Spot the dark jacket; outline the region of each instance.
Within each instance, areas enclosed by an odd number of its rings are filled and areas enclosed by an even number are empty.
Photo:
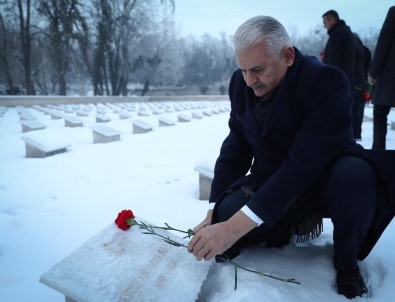
[[[364,93],[367,88],[367,76],[369,69],[370,65],[371,57],[370,51],[365,47],[359,37],[356,34],[355,36],[355,83],[353,93],[354,96],[357,95],[363,96]]]
[[[328,32],[329,37],[326,45],[325,50],[324,63],[333,66],[340,68],[348,77],[352,88],[355,84],[355,70],[354,66],[355,56],[355,41],[354,36],[350,28],[346,24],[343,20],[339,20]]]
[[[230,132],[223,144],[215,166],[210,198],[210,202],[216,202],[226,190],[233,186],[256,183],[262,185],[246,205],[270,227],[283,218],[289,207],[309,189],[336,157],[349,152],[356,152],[360,157],[366,152],[375,150],[364,150],[360,145],[356,144],[352,134],[351,119],[352,98],[347,77],[339,69],[320,63],[316,58],[304,56],[296,49],[295,63],[289,69],[283,81],[274,93],[272,101],[266,107],[263,126],[256,120],[254,112],[254,93],[246,84],[239,69],[234,73],[230,82],[229,93],[231,108],[229,123]],[[395,184],[395,170],[389,171],[388,166],[395,166],[395,156],[393,152],[391,161],[381,162],[381,156],[369,158],[375,167],[387,166],[386,184]],[[374,232],[369,242],[376,242],[384,228],[379,232]],[[389,198],[385,199],[386,213],[390,207]],[[381,224],[386,226],[391,220],[387,219]],[[395,204],[394,193],[391,200]],[[390,210],[389,218],[393,214]]]
[[[266,108],[263,127],[258,122],[254,114],[254,93],[246,84],[240,70],[236,71],[231,80],[229,90],[232,109],[229,122],[230,134],[225,140],[215,167],[210,201],[215,201],[219,195],[235,182],[240,183],[260,182],[265,183],[249,202],[248,206],[270,226],[281,218],[289,206],[303,194],[317,179],[339,153],[345,150],[362,148],[353,138],[351,123],[351,114],[352,98],[347,78],[343,72],[336,68],[321,63],[314,57],[305,57],[296,49],[296,57],[293,65],[288,71],[282,83],[274,92],[273,99]],[[250,175],[243,178],[250,171]]]
[[[389,9],[389,10],[381,30],[373,56],[372,63],[370,69],[370,75],[377,80],[373,93],[373,100],[374,104],[392,106],[390,107],[395,107],[395,5]]]

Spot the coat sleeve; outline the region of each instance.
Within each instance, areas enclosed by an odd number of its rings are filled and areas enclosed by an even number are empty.
[[[369,74],[374,78],[378,78],[384,67],[383,65],[386,61],[388,56],[393,54],[388,52],[391,50],[390,44],[394,41],[395,29],[395,5],[389,9],[389,10],[380,32],[379,36],[373,56]]]
[[[234,105],[234,92],[239,90],[240,81],[244,81],[236,76],[238,72],[235,72],[232,77],[229,87],[229,95],[231,102],[231,109],[229,121],[229,127],[230,131],[223,143],[221,147],[220,154],[216,162],[214,170],[214,177],[212,183],[209,201],[212,202],[216,202],[220,195],[239,178],[247,174],[251,166],[253,155],[252,151],[244,135],[242,125],[237,120],[235,116]]]

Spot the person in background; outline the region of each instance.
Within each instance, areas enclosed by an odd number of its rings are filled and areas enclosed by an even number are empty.
[[[387,15],[381,29],[374,52],[369,74],[369,81],[374,87],[372,97],[372,103],[374,104],[373,113],[373,149],[386,149],[387,122],[387,118],[390,111],[391,107],[395,107],[395,6],[392,6],[388,11]]]
[[[229,260],[239,255],[241,249],[251,244],[258,244],[270,247],[281,247],[289,243],[294,233],[301,242],[317,237],[322,230],[322,217],[331,218],[333,223],[333,261],[336,272],[336,285],[338,293],[349,298],[365,295],[368,291],[357,262],[365,259],[394,216],[395,198],[391,187],[395,181],[395,170],[387,168],[395,164],[395,153],[376,155],[375,150],[366,150],[356,143],[352,133],[352,97],[348,79],[340,69],[321,63],[317,58],[304,55],[291,44],[289,36],[282,24],[272,17],[258,16],[248,20],[239,27],[234,36],[235,57],[239,68],[233,73],[229,86],[231,109],[228,125],[230,130],[222,145],[215,166],[209,201],[210,208],[202,222],[193,229],[195,233],[188,245],[188,251],[194,255],[198,261],[215,258],[219,262]]]
[[[340,19],[338,13],[334,10],[330,10],[322,15],[324,27],[326,28],[329,37],[324,50],[325,55],[323,62],[326,64],[337,67],[343,71],[347,76],[350,82],[350,86],[353,90],[355,83],[355,38],[349,26],[346,25],[345,21]]]
[[[362,42],[358,35],[354,32],[355,42],[355,83],[353,93],[353,132],[355,140],[361,140],[362,136],[362,126],[364,114],[364,110],[366,102],[365,97],[365,93],[367,90],[368,77],[368,73],[371,61],[371,55],[370,51]]]

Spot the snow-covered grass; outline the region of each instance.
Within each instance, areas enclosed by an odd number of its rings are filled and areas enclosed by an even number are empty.
[[[11,302],[30,301],[51,302],[64,301],[64,296],[39,282],[39,277],[52,266],[111,223],[121,209],[132,209],[136,215],[158,225],[166,222],[181,229],[193,227],[203,219],[207,210],[207,202],[198,199],[198,175],[194,168],[196,163],[212,162],[217,156],[222,142],[228,132],[227,125],[228,113],[224,112],[168,127],[158,127],[157,115],[135,116],[130,119],[121,120],[112,110],[106,113],[112,119],[107,125],[121,131],[121,141],[104,144],[93,144],[91,126],[95,124],[95,108],[92,104],[89,117],[79,117],[85,121],[84,127],[74,128],[64,128],[64,119],[54,120],[36,108],[26,108],[39,121],[47,125],[47,129],[36,131],[49,141],[61,138],[72,143],[67,152],[40,159],[26,158],[17,108],[8,108],[0,120],[0,301]],[[240,270],[238,272],[238,289],[234,291],[234,273],[231,264],[212,264],[198,301],[314,301],[331,302],[348,300],[336,293],[334,286],[335,271],[332,266],[332,224],[326,220],[323,234],[317,239],[302,245],[291,244],[281,249],[268,249],[257,247],[246,250],[234,260],[245,267],[282,277],[298,279],[302,285],[288,284]],[[392,254],[395,249],[395,224],[392,222],[369,257],[359,265],[369,288],[369,301],[388,302],[394,298],[395,270],[395,259]],[[131,120],[141,119],[152,124],[155,130],[144,134],[133,134]],[[363,125],[362,144],[368,149],[372,145],[372,122],[366,121]],[[395,149],[395,131],[389,130],[387,141],[388,149]],[[178,112],[161,114],[177,122]],[[190,114],[192,110],[204,110],[190,106],[182,112]],[[372,107],[366,107],[366,116],[372,116]],[[217,102],[207,104],[210,108],[223,103]],[[390,120],[395,121],[395,112],[391,111]],[[187,252],[184,257],[192,257]]]

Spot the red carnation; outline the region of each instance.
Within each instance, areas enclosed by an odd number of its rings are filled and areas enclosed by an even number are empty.
[[[364,99],[366,102],[370,102],[372,100],[372,96],[370,92],[367,90],[365,91],[364,92]]]
[[[134,224],[134,219],[135,217],[132,211],[130,210],[122,210],[118,215],[116,219],[115,218],[115,222],[119,228],[126,231],[127,230]]]

